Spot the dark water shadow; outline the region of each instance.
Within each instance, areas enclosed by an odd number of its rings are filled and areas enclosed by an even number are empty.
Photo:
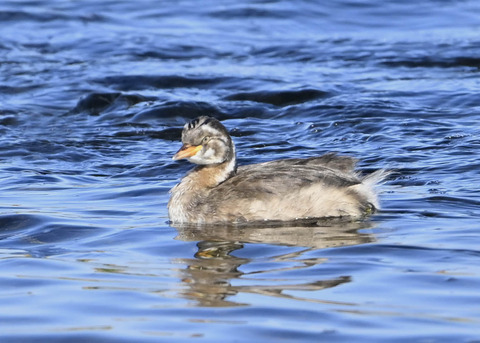
[[[0,215],[0,249],[4,249],[7,251],[14,251],[23,252],[26,256],[38,258],[46,258],[82,249],[80,245],[81,242],[87,244],[97,239],[107,232],[111,232],[109,228],[102,227],[86,224],[72,220],[66,222],[64,218],[35,214],[8,214],[4,215]]]
[[[359,232],[359,230],[371,228],[372,224],[368,222],[356,222],[352,223],[337,223],[321,226],[233,227],[223,226],[177,227],[178,234],[176,238],[185,241],[197,241],[198,250],[192,259],[180,259],[176,261],[187,265],[185,269],[181,270],[184,289],[180,291],[180,296],[195,301],[197,306],[215,307],[248,306],[231,298],[240,293],[250,293],[306,301],[316,301],[312,299],[304,299],[288,293],[288,291],[317,291],[350,282],[350,277],[341,275],[317,277],[313,281],[311,275],[305,278],[296,276],[292,279],[291,274],[303,273],[305,269],[309,269],[325,262],[324,258],[314,258],[302,256],[313,250],[365,244],[375,241],[374,236]],[[245,257],[235,256],[249,254],[241,252],[249,244],[254,244],[258,253]],[[253,272],[243,271],[247,265],[260,262],[261,267]],[[280,273],[282,281],[268,278],[271,273]],[[292,247],[300,248],[292,251]]]

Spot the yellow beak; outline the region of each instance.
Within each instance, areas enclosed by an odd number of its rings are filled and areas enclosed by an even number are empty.
[[[183,145],[172,158],[173,160],[177,160],[191,157],[197,154],[203,147],[202,145],[193,146],[188,144],[183,144]]]

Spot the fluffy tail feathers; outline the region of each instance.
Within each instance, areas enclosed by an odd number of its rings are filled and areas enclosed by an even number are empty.
[[[373,205],[375,209],[379,209],[380,207],[377,190],[378,187],[385,183],[386,179],[392,172],[384,169],[379,169],[363,178],[361,183],[351,187],[357,194],[365,199],[365,201]]]

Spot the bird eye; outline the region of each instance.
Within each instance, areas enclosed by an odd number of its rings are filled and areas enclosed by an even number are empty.
[[[202,141],[202,143],[207,143],[210,139],[210,137],[209,136],[205,136]]]

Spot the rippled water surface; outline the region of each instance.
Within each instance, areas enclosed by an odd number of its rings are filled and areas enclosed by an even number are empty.
[[[326,1],[127,1],[5,0],[0,3],[0,126],[0,339],[6,342],[159,342],[189,341],[210,342],[478,342],[480,338],[480,186],[480,86],[480,3],[475,0],[382,1],[378,0]],[[205,113],[221,119],[233,135],[241,164],[291,157],[307,157],[332,151],[361,158],[360,169],[367,172],[384,167],[395,171],[382,188],[382,211],[367,221],[311,227],[186,228],[169,226],[167,212],[168,191],[191,167],[187,162],[170,160],[178,147],[183,122]]]

